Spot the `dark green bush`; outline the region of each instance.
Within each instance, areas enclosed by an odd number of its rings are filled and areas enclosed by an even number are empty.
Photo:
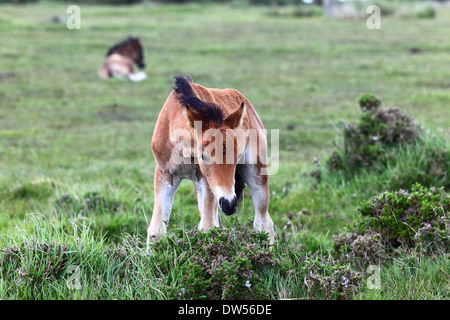
[[[444,227],[438,223],[440,216],[449,216],[450,212],[450,196],[442,189],[426,188],[416,183],[410,193],[402,190],[394,192],[386,192],[368,201],[363,201],[358,210],[362,216],[368,218],[359,226],[364,229],[368,227],[380,234],[385,244],[389,246],[396,247],[400,245],[406,245],[410,247],[415,245],[415,236],[418,230],[425,224],[432,224],[436,227]]]
[[[354,257],[369,259],[379,258],[400,247],[411,249],[422,249],[426,251],[433,251],[440,250],[450,252],[450,197],[443,189],[429,188],[416,184],[410,192],[402,190],[394,192],[386,192],[366,201],[362,201],[358,209],[360,216],[352,225],[352,232],[345,231],[334,237],[336,251],[340,254],[344,254]]]
[[[327,162],[329,170],[342,170],[355,171],[359,168],[377,165],[384,165],[389,158],[389,148],[401,146],[406,143],[410,143],[418,138],[420,130],[414,122],[414,119],[397,108],[379,108],[381,101],[372,94],[362,94],[359,100],[359,104],[363,112],[357,125],[348,125],[344,123],[344,152],[334,152]]]
[[[358,291],[362,283],[361,274],[350,269],[344,264],[328,256],[324,257],[318,252],[311,254],[292,249],[286,251],[268,246],[268,235],[264,233],[256,233],[240,227],[233,229],[216,228],[204,234],[196,229],[186,233],[181,230],[175,230],[175,233],[159,240],[152,245],[148,268],[161,279],[165,279],[161,285],[168,292],[171,299],[270,299],[277,298],[267,284],[267,276],[272,277],[288,278],[302,286],[301,290],[316,298],[327,299],[344,298]]]
[[[332,174],[338,172],[342,173],[345,179],[350,179],[364,169],[368,172],[374,172],[390,180],[383,186],[390,190],[396,190],[400,188],[408,189],[416,182],[428,187],[432,186],[450,188],[450,152],[445,141],[439,137],[431,134],[416,125],[413,118],[397,108],[380,108],[381,101],[372,94],[362,94],[358,101],[362,111],[359,121],[355,124],[347,125],[344,121],[343,140],[343,147],[333,152],[327,160],[328,171]]]
[[[151,259],[154,272],[166,277],[171,274],[174,261],[178,266],[177,274],[169,278],[170,283],[166,284],[170,297],[176,299],[267,299],[269,294],[260,280],[260,272],[265,268],[272,268],[280,263],[274,257],[273,250],[268,249],[268,238],[266,233],[247,233],[236,230],[226,230],[222,228],[215,228],[209,232],[203,233],[195,229],[185,233],[181,230],[175,230],[174,234],[163,238],[153,244],[151,251]]]

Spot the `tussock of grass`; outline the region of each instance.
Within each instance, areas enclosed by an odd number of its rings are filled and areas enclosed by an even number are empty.
[[[398,254],[397,258],[388,261],[380,267],[380,288],[363,290],[354,296],[355,299],[370,300],[397,300],[399,296],[406,300],[448,300],[450,297],[450,274],[449,255],[444,253],[439,252],[431,256],[421,254],[417,252],[403,252]]]

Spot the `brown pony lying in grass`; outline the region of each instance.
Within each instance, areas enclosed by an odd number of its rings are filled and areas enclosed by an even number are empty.
[[[145,63],[142,46],[139,38],[128,37],[129,38],[115,45],[109,49],[106,55],[106,59],[98,71],[98,76],[103,79],[107,79],[112,77],[123,78],[128,78],[133,81],[140,81],[146,78],[146,74],[143,72],[135,72],[134,63],[141,69],[145,68]]]
[[[254,229],[268,232],[270,236],[270,243],[274,243],[274,227],[268,211],[269,199],[269,189],[267,167],[267,143],[263,125],[252,105],[243,94],[233,89],[209,89],[194,83],[189,76],[177,76],[174,89],[169,96],[161,111],[155,127],[151,146],[156,162],[154,181],[154,210],[148,232],[147,242],[152,243],[154,239],[165,234],[168,225],[175,193],[182,179],[192,180],[196,191],[200,216],[199,229],[207,231],[220,224],[218,208],[226,215],[233,215],[237,210],[238,200],[242,194],[246,183],[250,189],[255,209]]]

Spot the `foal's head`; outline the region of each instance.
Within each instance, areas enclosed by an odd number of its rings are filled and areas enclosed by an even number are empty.
[[[175,90],[178,95],[178,99],[185,107],[185,114],[190,127],[193,128],[196,147],[195,154],[201,171],[212,191],[223,213],[227,215],[232,215],[237,211],[238,197],[242,190],[242,181],[237,181],[236,176],[236,165],[240,158],[244,156],[245,142],[245,133],[242,129],[243,121],[246,115],[246,105],[242,102],[234,111],[225,118],[222,110],[218,105],[200,100],[195,94],[192,88],[190,76],[177,76],[176,81]]]
[[[146,66],[144,57],[143,50],[140,40],[140,38],[129,37],[129,38],[115,45],[109,49],[106,55],[107,57],[113,53],[119,54],[127,57],[134,61],[138,66],[138,67],[142,69]]]

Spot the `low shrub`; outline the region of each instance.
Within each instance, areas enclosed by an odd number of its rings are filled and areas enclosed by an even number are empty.
[[[156,273],[167,279],[166,285],[171,299],[267,299],[268,293],[260,280],[260,271],[265,268],[272,268],[279,263],[275,258],[273,251],[269,250],[267,235],[260,233],[247,233],[236,230],[226,230],[222,228],[216,228],[208,232],[202,233],[196,229],[184,233],[182,230],[175,230],[174,234],[163,238],[153,244],[151,250],[151,265]],[[169,278],[175,263],[178,267],[177,273]]]
[[[413,117],[406,114],[400,109],[391,107],[381,108],[381,100],[370,94],[362,94],[358,100],[362,113],[357,123],[348,125],[344,121],[343,140],[342,146],[332,153],[326,161],[329,174],[339,176],[346,180],[351,179],[363,172],[377,174],[379,182],[383,184],[383,189],[394,190],[402,188],[407,189],[417,182],[428,187],[432,186],[450,188],[449,174],[450,170],[450,151],[445,139],[430,133],[416,124]]]
[[[151,273],[155,273],[159,278],[164,279],[162,285],[169,293],[169,298],[174,299],[274,299],[279,298],[278,294],[270,284],[272,279],[283,281],[290,278],[290,282],[301,284],[288,290],[295,294],[324,299],[346,298],[358,291],[362,283],[362,278],[361,274],[327,255],[323,256],[319,252],[309,253],[293,249],[285,250],[268,246],[268,235],[264,233],[255,233],[240,227],[231,229],[216,228],[208,232],[203,233],[195,229],[185,233],[180,231],[157,241],[151,248],[150,263],[149,267]]]
[[[301,275],[301,277],[308,290],[310,297],[319,297],[322,299],[346,299],[355,294],[362,288],[362,273],[351,269],[345,264],[328,256],[325,257],[317,252],[313,254],[305,254],[301,255],[298,264],[298,269],[296,273]],[[291,276],[294,276],[294,271]]]
[[[367,260],[376,260],[384,257],[400,247],[428,252],[443,251],[450,252],[450,197],[443,189],[429,188],[417,184],[409,191],[401,190],[393,192],[385,192],[367,201],[362,201],[358,209],[360,216],[351,226],[352,231],[345,230],[340,234],[333,237],[336,252],[340,255],[344,255],[351,258],[357,257]]]
[[[334,152],[327,162],[329,170],[341,170],[354,171],[359,168],[385,164],[389,157],[388,149],[394,147],[411,142],[418,138],[420,130],[418,126],[414,123],[414,119],[397,108],[379,108],[381,101],[372,94],[362,94],[359,100],[359,104],[363,112],[357,125],[348,125],[344,123],[344,153]]]

